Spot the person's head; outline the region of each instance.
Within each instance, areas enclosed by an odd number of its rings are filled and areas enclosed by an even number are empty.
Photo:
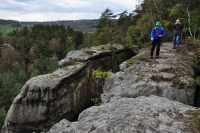
[[[180,24],[180,20],[178,18],[176,21],[176,24]]]
[[[157,21],[155,25],[157,26],[155,27],[160,27],[161,26],[161,22],[159,21]]]

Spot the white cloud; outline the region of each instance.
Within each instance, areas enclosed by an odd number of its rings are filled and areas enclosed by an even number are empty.
[[[107,8],[111,9],[114,14],[117,14],[122,12],[126,10],[129,12],[135,10],[136,0],[123,0],[125,1],[119,0],[76,0],[74,1],[68,0],[19,0],[9,0],[5,1],[2,1],[0,5],[0,19],[9,19],[21,21],[49,21],[64,20],[68,20],[89,19],[98,19],[105,10]]]

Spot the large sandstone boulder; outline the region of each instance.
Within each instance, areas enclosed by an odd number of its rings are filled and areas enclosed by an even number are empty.
[[[156,96],[150,96],[148,97],[140,96],[136,98],[122,98],[118,100],[103,104],[99,106],[94,106],[89,108],[85,110],[80,114],[77,122],[70,122],[66,120],[62,120],[61,122],[54,125],[48,133],[109,133],[198,133],[200,130],[199,120],[200,118],[200,110],[191,106],[186,105],[179,102]]]
[[[133,51],[127,49],[121,45],[113,45],[111,50],[109,45],[103,45],[86,50],[80,51],[72,51],[67,54],[66,58],[60,61],[59,64],[61,68],[50,74],[42,75],[33,78],[27,81],[23,87],[20,94],[15,98],[7,114],[4,125],[2,129],[2,133],[30,133],[35,132],[48,131],[51,126],[56,123],[63,119],[71,120],[75,117],[90,104],[92,96],[99,96],[99,98],[102,91],[104,80],[100,80],[96,81],[92,75],[92,69],[98,69],[103,71],[107,71],[111,69],[115,72],[119,70],[119,64],[126,60],[134,55]],[[116,55],[111,55],[114,53]]]

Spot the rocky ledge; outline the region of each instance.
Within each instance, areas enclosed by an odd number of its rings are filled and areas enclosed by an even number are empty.
[[[92,76],[92,69],[98,69],[102,71],[107,71],[112,69],[114,73],[115,72],[119,71],[119,64],[135,55],[135,54],[132,50],[128,49],[121,45],[101,45],[88,49],[72,51],[68,52],[65,58],[59,61],[60,68],[54,72],[50,74],[42,75],[29,79],[22,88],[20,93],[14,100],[8,112],[1,133],[24,133],[41,132],[45,132],[49,130],[51,126],[56,123],[63,119],[73,120],[80,112],[89,106],[93,97],[100,97],[103,88],[104,80],[96,80],[94,76]]]
[[[183,104],[179,102],[170,100],[153,95],[148,97],[140,96],[136,98],[122,98],[118,100],[103,104],[100,106],[94,106],[83,111],[79,116],[78,122],[70,122],[67,120],[63,120],[58,123],[54,125],[48,133],[198,133],[200,130],[199,121],[200,117],[199,115],[200,111],[193,107]]]
[[[103,133],[107,132],[112,133],[135,133],[139,132],[144,133],[196,133],[200,132],[200,112],[199,108],[193,107],[196,90],[196,75],[193,66],[192,56],[194,53],[188,49],[188,45],[182,45],[175,49],[172,49],[172,44],[166,43],[161,46],[160,58],[149,59],[149,49],[143,49],[135,56],[130,59],[126,58],[121,64],[119,60],[114,60],[116,56],[107,56],[113,54],[113,50],[116,51],[118,59],[122,57],[129,57],[122,53],[121,49],[112,47],[112,51],[108,51],[103,48],[103,52],[95,52],[91,50],[74,55],[67,55],[67,57],[59,62],[61,68],[49,75],[42,75],[29,80],[24,86],[21,93],[15,99],[9,111],[4,124],[3,133],[17,133],[22,131],[27,133],[31,131],[47,131],[42,128],[55,124],[48,132],[51,133]],[[96,80],[91,74],[92,69],[108,70],[112,67],[114,71],[110,73],[108,79],[103,86],[99,86],[104,82]],[[83,110],[87,106],[94,93],[101,94],[101,104],[98,106],[93,106]],[[82,109],[83,111],[79,114],[78,120],[74,122],[70,122],[71,118],[78,114]],[[119,70],[115,69],[120,63]],[[105,55],[102,59],[100,55]],[[98,88],[103,87],[103,91]]]
[[[167,43],[161,46],[160,57],[152,59],[149,58],[150,51],[146,50],[141,51],[139,54],[128,60],[120,64],[120,72],[110,74],[110,78],[114,80],[111,82],[107,82],[104,86],[104,92],[102,95],[102,101],[107,102],[118,99],[122,97],[126,97],[133,98],[140,96],[147,96],[154,95],[167,98],[173,100],[189,105],[194,105],[194,99],[196,90],[196,86],[195,71],[193,65],[193,52],[189,51],[188,46],[184,45],[178,47],[174,50],[172,48],[172,44]]]
[[[120,71],[109,75],[109,80],[104,85],[103,92],[101,95],[101,99],[102,103],[98,106],[93,106],[80,113],[78,121],[72,122],[64,119],[55,125],[50,129],[49,133],[124,133],[196,133],[200,133],[200,109],[196,107],[193,107],[194,103],[196,88],[195,72],[193,68],[193,61],[192,56],[194,53],[188,49],[188,45],[182,45],[175,49],[172,49],[172,44],[166,42],[161,48],[160,57],[158,58],[149,59],[149,49],[144,49],[139,52],[139,54],[124,62],[120,66]]]

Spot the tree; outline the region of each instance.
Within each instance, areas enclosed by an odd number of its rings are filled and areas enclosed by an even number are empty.
[[[108,8],[101,14],[99,21],[99,24],[97,26],[97,35],[99,40],[101,44],[104,44],[111,43],[112,38],[117,25],[116,26],[116,21],[114,20],[112,20],[118,16],[114,15],[112,11]]]
[[[58,59],[56,55],[55,54],[49,59],[49,63],[47,67],[47,73],[51,73],[58,69],[59,67],[58,63]]]
[[[4,73],[10,70],[12,66],[13,63],[17,61],[20,61],[21,60],[20,57],[19,53],[16,51],[15,50],[13,47],[8,44],[7,43],[7,47],[5,48],[1,48],[0,51],[0,62],[1,60],[0,69],[0,73]]]
[[[3,40],[3,35],[4,34],[0,33],[0,46],[4,43]]]
[[[0,77],[1,79],[0,96],[0,107],[2,107],[4,106],[6,111],[8,110],[13,100],[20,91],[22,87],[27,79],[27,78],[24,73],[23,73],[19,64],[20,63],[15,62],[12,67],[11,71],[8,72],[4,74]]]
[[[6,117],[6,111],[4,107],[4,106],[0,108],[0,127],[2,127],[4,123],[4,121]]]
[[[137,29],[136,26],[129,26],[128,31],[127,31],[125,40],[126,42],[126,46],[129,47],[133,45],[134,44],[138,44],[140,41],[140,29]]]
[[[113,12],[108,8],[105,9],[105,10],[101,15],[99,19],[99,24],[97,25],[97,29],[100,29],[106,26],[109,26],[113,24],[113,20],[111,20],[117,17],[117,16],[113,14]]]

